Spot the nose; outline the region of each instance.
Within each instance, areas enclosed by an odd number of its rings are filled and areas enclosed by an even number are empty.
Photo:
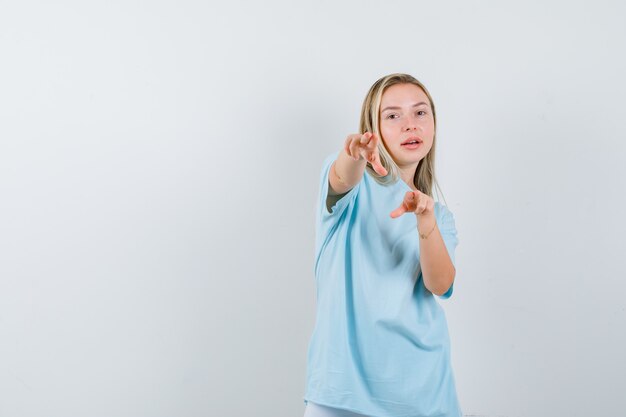
[[[418,129],[418,123],[414,120],[410,119],[405,126],[404,130],[407,131],[414,131]]]
[[[404,128],[405,131],[415,131],[419,129],[421,129],[420,122],[419,124],[417,116],[410,116],[405,119],[406,121]]]

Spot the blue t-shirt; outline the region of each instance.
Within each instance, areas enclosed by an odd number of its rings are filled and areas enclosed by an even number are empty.
[[[326,206],[329,169],[338,156],[337,152],[328,156],[323,163],[317,204],[315,273],[317,302],[315,327],[308,346],[305,404],[309,401],[374,417],[458,417],[462,415],[456,392],[454,375],[451,367],[449,336],[445,314],[435,297],[423,284],[419,259],[419,239],[416,216],[408,212],[395,219],[389,216],[402,202],[410,187],[402,180],[386,186],[375,181],[366,170],[361,181],[334,205],[329,212]],[[451,259],[455,265],[454,251],[458,241],[453,214],[437,201],[434,208],[437,224]],[[452,285],[440,299],[449,298],[454,290]]]

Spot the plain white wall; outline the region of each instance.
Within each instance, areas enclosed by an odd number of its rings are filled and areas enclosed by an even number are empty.
[[[455,294],[442,302],[448,319],[458,394],[465,414],[490,417],[619,416],[626,410],[626,333],[624,254],[626,153],[625,6],[618,1],[432,2],[400,1],[290,2],[110,1],[0,2],[0,417],[133,416],[302,416],[306,352],[315,317],[314,259],[314,215],[322,157],[340,148],[347,134],[356,132],[361,102],[371,83],[389,72],[409,72],[426,84],[435,99],[439,120],[437,172],[448,206],[454,213],[459,235]]]

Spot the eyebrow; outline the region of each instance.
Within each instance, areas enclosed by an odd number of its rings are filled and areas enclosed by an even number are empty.
[[[382,112],[381,113],[387,110],[397,110],[401,109],[401,107],[393,106],[389,106],[380,111]],[[417,107],[421,105],[426,105],[429,103],[424,102],[420,102],[415,104],[411,107]]]

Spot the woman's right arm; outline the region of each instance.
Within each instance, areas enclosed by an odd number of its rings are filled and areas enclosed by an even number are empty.
[[[383,176],[387,174],[386,169],[381,165],[378,150],[378,137],[369,132],[362,134],[352,134],[348,136],[345,142],[343,152],[340,152],[336,161],[332,164],[329,174],[329,196],[337,196],[345,194],[358,184],[362,178],[367,161],[370,161],[375,171]]]

